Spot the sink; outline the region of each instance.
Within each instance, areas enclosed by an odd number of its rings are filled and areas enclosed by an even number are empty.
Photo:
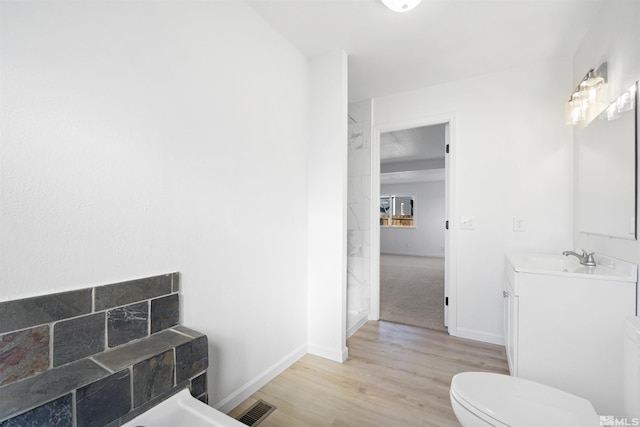
[[[547,274],[597,279],[602,279],[624,281],[637,281],[637,265],[600,255],[595,255],[596,263],[596,267],[589,267],[581,265],[575,256],[565,256],[561,254],[510,253],[506,255],[515,271],[530,273]]]
[[[560,255],[525,254],[524,254],[521,259],[522,263],[533,268],[539,268],[553,270],[560,270],[565,271],[574,270],[584,266],[581,265],[575,257],[568,257]]]

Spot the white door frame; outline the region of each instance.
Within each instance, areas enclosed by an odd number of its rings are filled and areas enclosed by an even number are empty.
[[[380,182],[380,137],[381,133],[440,124],[448,124],[447,141],[449,152],[446,156],[445,197],[445,218],[448,222],[449,226],[445,234],[445,295],[448,299],[448,307],[445,307],[445,323],[448,327],[449,334],[456,336],[457,332],[457,228],[453,219],[457,217],[457,195],[455,178],[456,174],[456,132],[455,113],[424,117],[406,121],[380,124],[374,124],[371,142],[371,231],[370,239],[371,261],[370,282],[371,286],[369,320],[379,320],[380,312],[380,239],[379,214]]]

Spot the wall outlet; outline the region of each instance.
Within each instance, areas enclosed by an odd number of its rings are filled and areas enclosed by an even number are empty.
[[[474,226],[475,221],[473,216],[461,216],[460,219],[460,229],[471,230],[475,229],[475,224]]]
[[[525,230],[525,222],[523,218],[521,217],[513,217],[513,231],[516,232],[524,232]]]

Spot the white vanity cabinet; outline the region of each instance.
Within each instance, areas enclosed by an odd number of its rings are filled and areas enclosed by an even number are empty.
[[[517,363],[518,359],[517,352],[518,347],[516,342],[517,338],[518,322],[518,298],[514,292],[515,272],[512,267],[508,264],[505,273],[505,278],[503,291],[504,305],[504,327],[505,345],[509,367],[511,375],[516,376],[518,371]]]
[[[623,333],[624,319],[636,314],[636,297],[637,267],[633,264],[596,256],[597,268],[583,267],[573,258],[552,255],[510,254],[506,258],[504,290],[504,322],[506,347],[511,375],[529,379],[561,389],[590,400],[599,414],[622,414],[623,386]]]

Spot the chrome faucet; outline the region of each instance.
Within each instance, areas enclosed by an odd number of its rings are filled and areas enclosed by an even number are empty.
[[[596,263],[594,259],[594,252],[588,253],[583,249],[581,254],[571,251],[564,251],[563,254],[565,256],[572,255],[577,257],[580,262],[580,264],[587,266],[596,266]]]

